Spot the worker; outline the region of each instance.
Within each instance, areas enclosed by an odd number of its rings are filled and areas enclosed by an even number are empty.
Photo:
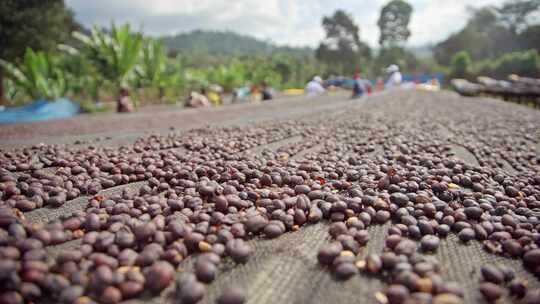
[[[201,93],[194,91],[191,92],[189,98],[188,96],[187,105],[189,107],[197,108],[202,107],[210,107],[211,105],[207,98],[205,94],[207,90],[203,89],[201,89]]]
[[[249,99],[251,103],[259,103],[262,99],[262,94],[260,89],[258,85],[254,84],[253,84],[250,89],[250,92]]]
[[[385,84],[385,89],[389,89],[394,88],[400,86],[400,85],[402,81],[402,76],[399,70],[399,67],[395,64],[391,64],[386,70],[387,74],[389,75],[388,79]]]
[[[262,85],[262,90],[261,92],[262,96],[262,100],[265,101],[265,100],[269,100],[273,99],[273,93],[271,89],[266,82],[262,82],[261,87]]]
[[[217,85],[210,85],[209,88],[207,95],[206,93],[207,98],[214,106],[218,106],[222,104],[222,95],[223,89],[221,86]]]
[[[354,82],[353,86],[353,90],[351,98],[357,98],[362,97],[362,96],[371,94],[372,89],[372,85],[370,81],[366,79],[362,79],[360,73],[356,73],[353,77]]]
[[[120,94],[118,99],[117,102],[117,112],[122,113],[126,113],[133,112],[134,110],[134,106],[129,96],[129,92],[126,88],[122,87],[120,90]]]
[[[314,96],[319,95],[325,92],[326,91],[322,84],[323,84],[322,78],[320,76],[316,76],[306,85],[305,92],[306,92],[308,96]]]

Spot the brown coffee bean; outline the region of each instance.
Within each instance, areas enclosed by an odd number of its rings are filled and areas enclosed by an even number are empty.
[[[63,290],[60,295],[59,300],[61,303],[70,304],[83,295],[85,289],[81,286],[71,286],[66,289]]]
[[[205,290],[204,285],[196,281],[194,277],[190,275],[181,277],[177,282],[176,287],[177,298],[181,304],[194,304],[198,302],[203,298]]]
[[[204,283],[208,283],[212,282],[215,278],[217,274],[217,269],[216,265],[209,260],[204,258],[198,260],[195,266],[195,274],[198,280]]]
[[[522,297],[526,294],[527,290],[527,286],[526,282],[519,279],[513,279],[508,285],[509,291],[510,289],[510,294],[520,298]]]
[[[484,298],[485,299],[490,302],[496,301],[498,299],[503,295],[503,290],[498,285],[488,282],[487,282],[480,284],[480,285],[479,289]]]
[[[246,245],[242,239],[235,239],[228,241],[226,245],[226,253],[231,256],[231,257],[235,262],[240,263],[246,263],[251,253],[251,249],[247,244]]]
[[[160,261],[153,264],[145,273],[146,283],[146,287],[151,291],[155,293],[159,292],[165,288],[173,282],[175,274],[175,269],[169,262]]]
[[[469,228],[463,228],[458,234],[459,239],[464,242],[467,242],[475,238],[475,234],[473,229]]]
[[[121,292],[123,300],[124,299],[128,299],[133,298],[137,296],[142,293],[144,288],[143,284],[142,284],[138,282],[129,281],[125,281],[127,282],[123,282],[119,285],[119,289]]]
[[[100,302],[107,304],[114,304],[119,303],[122,299],[122,295],[119,289],[115,287],[111,286],[105,288],[101,294],[100,298]]]
[[[344,262],[336,266],[335,270],[335,274],[338,279],[346,280],[350,278],[356,274],[358,274],[358,269],[355,264],[346,262]]]
[[[456,295],[451,293],[443,293],[435,296],[432,301],[432,304],[461,304],[463,303],[463,299]]]
[[[492,265],[486,265],[481,267],[481,273],[484,280],[490,282],[497,284],[501,284],[505,281],[504,279],[504,275],[496,266]]]
[[[331,265],[336,257],[339,255],[343,248],[340,242],[334,242],[323,246],[319,251],[317,257],[320,264],[327,265]]]
[[[425,235],[421,240],[421,246],[422,250],[427,251],[435,251],[438,247],[440,242],[439,238],[433,235]]]
[[[405,286],[401,285],[394,284],[389,286],[386,292],[386,296],[389,304],[400,304],[405,303],[406,300],[409,296],[409,291]]]
[[[366,268],[369,272],[374,274],[379,272],[381,270],[382,266],[382,262],[380,257],[376,254],[369,254],[366,258]]]

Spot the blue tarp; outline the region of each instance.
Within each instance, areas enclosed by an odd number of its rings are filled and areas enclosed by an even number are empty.
[[[442,84],[444,80],[444,74],[440,73],[436,73],[434,74],[429,74],[413,75],[407,74],[403,75],[403,81],[409,81],[419,83],[426,83],[430,81],[434,78],[438,80],[440,84]]]
[[[24,106],[13,108],[8,108],[4,111],[0,111],[0,124],[18,123],[25,122],[29,122],[51,120],[71,117],[79,113],[80,107],[78,104],[69,100],[63,98],[52,102],[44,100],[38,100]]]

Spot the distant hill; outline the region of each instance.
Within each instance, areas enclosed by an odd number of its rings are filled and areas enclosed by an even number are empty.
[[[171,50],[182,52],[188,51],[204,51],[210,54],[229,55],[240,55],[267,54],[275,52],[283,52],[295,54],[310,54],[314,51],[309,48],[298,48],[277,46],[270,42],[265,41],[252,37],[228,31],[208,31],[196,30],[191,32],[181,33],[171,36],[164,36],[162,39],[167,47]]]

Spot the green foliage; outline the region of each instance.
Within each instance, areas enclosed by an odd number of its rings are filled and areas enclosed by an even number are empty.
[[[67,79],[63,70],[59,68],[49,55],[43,52],[35,52],[31,49],[27,49],[25,53],[23,62],[18,67],[11,63],[0,59],[0,65],[7,75],[24,93],[33,98],[40,99],[54,100],[65,95],[68,87],[67,83]]]
[[[359,34],[359,28],[355,23],[351,15],[342,10],[337,10],[332,16],[323,18],[322,25],[327,35],[316,51],[316,58],[335,68],[334,73],[342,74],[345,73],[351,74],[370,58],[371,54],[370,48],[364,43],[360,41]]]
[[[250,82],[254,84],[258,84],[265,83],[272,87],[279,88],[281,84],[282,80],[281,75],[275,71],[273,65],[266,58],[262,57],[258,57],[251,60],[247,62],[246,77]]]
[[[110,81],[117,87],[128,87],[130,81],[132,81],[135,75],[135,68],[140,58],[140,52],[143,41],[142,35],[131,31],[129,24],[118,27],[112,24],[110,35],[100,30],[96,27],[93,28],[90,37],[79,32],[74,32],[73,35],[77,39],[84,45],[81,51],[94,65],[99,73],[106,79]]]
[[[57,47],[61,52],[56,56],[59,68],[63,70],[69,79],[68,88],[69,93],[72,95],[85,98],[85,97],[89,97],[96,102],[99,98],[99,88],[104,85],[104,80],[99,74],[94,65],[83,54],[73,47],[62,44]]]
[[[5,60],[12,61],[21,56],[25,53],[26,48],[31,48],[35,50],[51,50],[55,49],[57,44],[64,41],[69,38],[70,31],[76,26],[73,20],[72,14],[66,7],[63,0],[2,0],[0,3],[0,24],[0,58]]]
[[[523,31],[519,34],[520,46],[521,48],[526,50],[531,49],[535,49],[540,52],[540,24],[536,24],[538,25],[533,25],[528,27]]]
[[[401,47],[390,47],[381,49],[377,58],[375,68],[377,73],[381,73],[389,64],[397,64],[401,70],[406,71],[411,71],[415,70],[418,63],[418,59],[409,51]]]
[[[20,95],[19,89],[11,79],[5,77],[3,85],[5,89],[5,93],[8,100],[13,100],[18,96],[16,95]]]
[[[151,39],[145,39],[145,40],[141,49],[141,57],[138,65],[136,66],[135,71],[137,75],[137,80],[142,86],[162,88],[168,85],[170,80],[169,76],[166,72],[167,63],[167,59],[164,46],[161,42]]]
[[[244,85],[246,81],[246,68],[239,60],[235,59],[228,65],[224,65],[216,67],[211,68],[208,73],[208,81],[211,83],[218,84],[223,87],[225,92],[231,92],[235,88]]]
[[[379,40],[379,44],[384,48],[402,46],[407,41],[411,34],[408,27],[413,9],[410,4],[403,0],[392,0],[382,8],[378,23],[377,23],[380,29],[381,34]]]
[[[108,112],[113,110],[115,110],[110,107],[110,105],[99,103],[97,103],[93,100],[84,100],[79,102],[79,104],[83,113],[95,113]]]
[[[451,61],[451,69],[450,74],[451,78],[468,78],[470,75],[472,62],[469,54],[465,51],[460,51],[454,55]]]
[[[506,79],[511,74],[516,74],[522,76],[529,77],[540,78],[540,56],[536,50],[530,50],[528,51],[507,53],[494,60],[486,60],[478,62],[474,70],[475,76],[488,76],[499,79]]]
[[[0,5],[0,58],[7,61],[14,62],[24,54],[26,48],[31,48],[35,50],[51,50],[55,48],[58,43],[68,39],[70,31],[76,27],[72,14],[66,7],[63,0],[1,0]],[[0,67],[0,105],[4,98],[4,91],[3,87],[4,71]]]

